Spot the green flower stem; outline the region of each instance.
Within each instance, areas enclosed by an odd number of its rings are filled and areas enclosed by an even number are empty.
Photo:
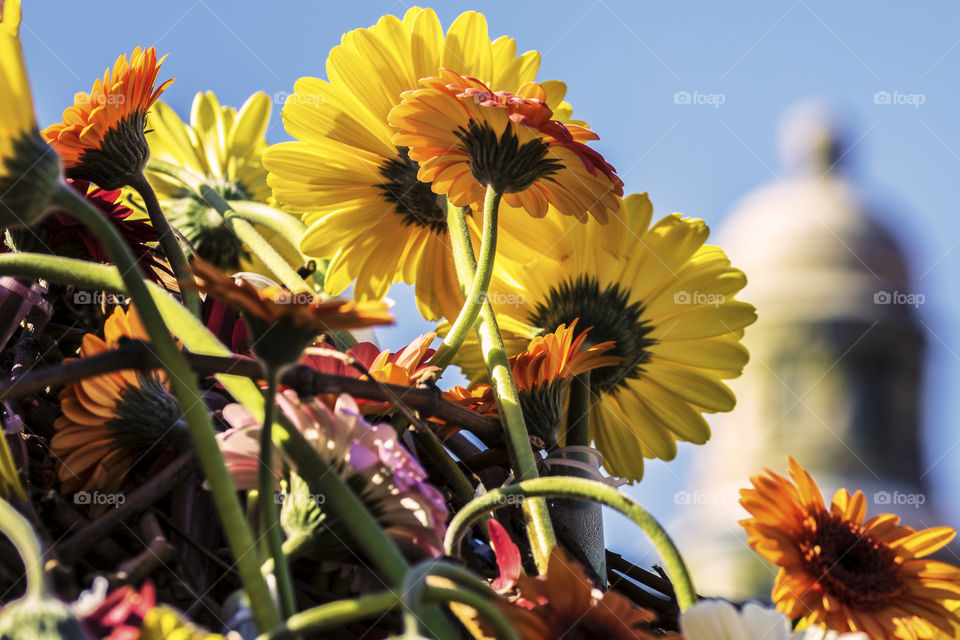
[[[483,514],[515,502],[508,498],[519,496],[525,498],[569,498],[593,501],[615,509],[631,519],[643,530],[659,553],[673,585],[681,611],[687,609],[697,601],[696,592],[686,566],[676,546],[663,528],[645,509],[613,488],[597,481],[574,477],[559,476],[524,481],[519,484],[492,490],[474,500],[459,511],[450,522],[445,539],[445,549],[448,555],[455,555],[458,551],[460,539],[467,529]]]
[[[292,579],[289,564],[283,552],[283,543],[282,528],[279,521],[278,509],[275,499],[275,481],[272,464],[273,445],[272,436],[273,421],[276,408],[276,400],[280,371],[265,364],[266,368],[267,388],[265,394],[264,420],[260,436],[260,447],[258,477],[258,500],[260,516],[261,530],[268,542],[269,556],[275,569],[283,617],[288,617],[297,612]]]
[[[135,304],[155,350],[169,373],[169,380],[192,438],[218,511],[226,537],[238,566],[240,577],[252,603],[253,614],[260,629],[271,629],[279,620],[265,581],[259,569],[253,537],[246,523],[234,486],[215,438],[213,426],[196,384],[196,377],[181,354],[160,315],[156,304],[129,250],[108,220],[68,186],[62,184],[53,197],[53,202],[91,230],[103,245],[119,271],[125,287]]]
[[[426,581],[429,576],[436,575],[451,580],[468,593],[488,605],[490,600],[499,597],[486,582],[467,570],[448,563],[434,560],[427,560],[412,568],[408,572],[402,588],[402,600],[404,608],[404,621],[407,632],[416,633],[419,627],[419,618],[420,605],[429,587]],[[519,638],[505,617],[493,606],[491,611],[484,615],[495,629],[497,638]]]
[[[350,532],[352,539],[368,558],[382,573],[388,584],[399,587],[408,568],[405,560],[396,546],[362,502],[337,473],[296,428],[282,419],[278,421],[284,428],[273,435],[273,439],[289,457],[298,473],[313,492],[324,497],[325,503]]]
[[[590,370],[576,376],[571,384],[569,398],[564,442],[565,446],[590,446],[589,424],[590,420]]]
[[[273,434],[273,439],[290,459],[301,478],[305,481],[312,492],[324,496],[325,504],[350,533],[351,539],[380,572],[388,584],[398,588],[402,585],[409,567],[399,550],[360,499],[296,428],[280,416],[279,424],[284,428]],[[431,607],[424,610],[424,617],[431,629],[439,630],[442,638],[455,637],[455,633],[438,609]]]
[[[232,210],[250,222],[267,228],[281,236],[291,247],[298,248],[300,240],[305,232],[306,227],[297,216],[284,212],[266,204],[254,201],[244,200],[229,200],[228,204]],[[307,262],[308,258],[302,254],[303,261]]]
[[[448,366],[476,323],[492,277],[496,251],[498,223],[498,212],[502,194],[491,186],[487,186],[484,204],[484,225],[478,262],[469,288],[465,293],[464,304],[439,348],[431,359],[430,364],[442,368]]]
[[[202,183],[199,187],[200,195],[209,205],[218,211],[237,236],[251,251],[257,255],[286,288],[296,293],[308,293],[312,295],[320,295],[299,274],[244,217],[231,209],[231,205],[214,190]],[[355,338],[348,331],[333,331],[332,335],[339,348],[345,349],[356,344]]]
[[[483,296],[477,328],[478,337],[497,402],[501,422],[504,426],[514,474],[521,481],[539,477],[536,464],[502,338],[492,306],[487,298]],[[543,499],[532,499],[522,503],[527,522],[527,532],[536,565],[541,573],[546,571],[551,550],[557,544],[546,503]],[[476,268],[464,210],[448,206],[448,223],[456,267],[462,286],[467,281],[473,281],[471,267]]]
[[[363,619],[379,617],[402,603],[401,593],[394,591],[363,596],[353,599],[335,601],[314,607],[289,618],[284,625],[272,633],[263,635],[257,640],[285,640],[306,633],[353,623]],[[471,591],[460,588],[455,589],[434,587],[425,587],[423,594],[425,600],[433,602],[459,602],[477,610],[480,615],[489,622],[495,631],[495,637],[504,640],[520,640],[520,636],[510,625],[504,616],[490,600]],[[460,637],[455,634],[446,636],[450,638]]]
[[[178,280],[191,278],[191,273],[186,255],[177,238],[176,234],[164,214],[154,191],[152,187],[144,175],[141,173],[129,180],[129,186],[138,192],[143,200],[152,226],[157,231],[160,245],[175,275]],[[191,289],[182,289],[181,294],[184,304],[196,317],[201,317],[202,311],[198,292]]]
[[[21,252],[0,254],[0,274],[28,278],[42,278],[52,282],[120,294],[128,293],[117,267],[57,256]],[[147,282],[148,287],[165,323],[188,350],[198,354],[230,356],[231,352],[193,315],[166,291],[153,283]],[[216,374],[216,378],[236,399],[247,407],[255,417],[262,418],[264,404],[262,393],[250,379],[242,376],[227,374]]]
[[[214,190],[204,184],[199,187],[200,196],[212,207],[222,215],[226,223],[246,246],[261,259],[270,271],[279,279],[282,284],[295,293],[314,293],[312,289],[289,264],[246,219],[234,211],[229,203],[225,200]]]
[[[40,543],[29,522],[6,500],[0,499],[0,530],[13,544],[20,556],[25,567],[26,581],[26,598],[43,598],[47,592],[47,583],[44,569]]]

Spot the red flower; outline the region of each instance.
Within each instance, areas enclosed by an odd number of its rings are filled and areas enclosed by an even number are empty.
[[[146,581],[139,592],[129,585],[118,588],[108,595],[97,608],[83,619],[84,624],[99,638],[106,640],[137,640],[140,636],[140,629],[147,612],[156,606],[156,595],[154,585]]]

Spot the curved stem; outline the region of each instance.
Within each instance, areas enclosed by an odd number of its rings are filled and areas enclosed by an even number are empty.
[[[460,539],[464,533],[482,514],[513,503],[507,496],[520,496],[524,498],[572,498],[593,501],[615,509],[631,519],[643,530],[659,553],[674,587],[680,609],[684,610],[693,605],[698,598],[686,566],[676,546],[663,528],[648,512],[635,502],[612,487],[596,481],[572,477],[551,477],[530,480],[508,487],[492,490],[463,507],[450,522],[444,543],[448,555],[457,555]]]
[[[264,420],[260,435],[260,447],[258,477],[258,501],[262,531],[266,537],[277,581],[283,615],[287,618],[296,612],[293,584],[289,564],[283,550],[283,537],[275,497],[275,480],[273,472],[272,457],[274,446],[272,439],[273,420],[276,409],[276,395],[279,382],[280,373],[276,368],[265,365],[267,382],[265,398]]]
[[[505,438],[510,452],[511,466],[519,481],[539,477],[536,464],[502,338],[492,307],[485,295],[481,307],[477,331],[485,361],[497,402],[501,423],[506,433]],[[533,499],[522,503],[527,522],[526,529],[537,568],[541,573],[546,571],[551,550],[557,543],[545,500]],[[448,206],[448,223],[457,272],[462,284],[474,275],[470,269],[476,269],[470,237],[463,209]]]
[[[484,205],[484,225],[480,249],[479,259],[475,268],[470,289],[466,291],[464,304],[439,348],[430,360],[430,364],[444,369],[449,364],[464,342],[476,323],[491,280],[495,259],[498,225],[498,211],[502,194],[488,185],[486,191]],[[470,248],[470,258],[474,257]]]
[[[305,226],[296,215],[287,213],[260,202],[245,200],[229,200],[227,202],[231,209],[250,222],[263,226],[275,232],[294,248],[298,248],[300,240],[306,230]],[[303,262],[307,261],[306,255]]]
[[[177,279],[182,280],[191,278],[191,273],[185,253],[177,238],[176,234],[164,214],[152,186],[141,172],[129,180],[129,186],[138,192],[143,200],[152,226],[157,231],[160,245]],[[196,317],[201,317],[202,311],[198,292],[191,289],[182,289],[181,296],[185,305]]]
[[[29,522],[6,500],[0,499],[0,530],[13,544],[20,556],[24,565],[27,585],[25,597],[34,598],[41,598],[45,596],[47,588],[40,543]]]
[[[261,635],[257,640],[285,640],[307,632],[349,624],[363,619],[380,616],[402,603],[402,597],[397,591],[381,593],[363,596],[353,599],[336,601],[317,606],[290,617],[283,626],[268,634]],[[426,587],[423,593],[424,599],[433,602],[460,602],[476,610],[494,629],[496,638],[504,640],[520,640],[520,637],[497,607],[486,598],[466,589],[457,589],[433,587]]]
[[[158,308],[129,250],[112,225],[72,189],[62,183],[52,199],[57,205],[91,230],[105,248],[120,274],[126,289],[134,302],[154,349],[169,373],[169,379],[198,454],[244,586],[248,593],[256,622],[261,629],[270,629],[277,623],[278,617],[256,557],[253,537],[247,525],[231,478],[226,469],[222,455],[216,441],[214,428],[196,383],[196,377],[176,345],[159,313]]]

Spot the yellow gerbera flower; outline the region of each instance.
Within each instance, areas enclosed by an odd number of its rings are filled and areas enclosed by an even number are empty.
[[[844,488],[836,492],[828,508],[814,479],[793,458],[789,458],[790,479],[770,471],[751,479],[754,488],[741,490],[741,504],[754,516],[740,522],[749,535],[748,543],[766,559],[780,567],[772,593],[778,609],[791,618],[801,618],[802,624],[823,624],[834,631],[863,631],[876,640],[931,638],[938,633],[952,634],[959,622],[953,601],[960,596],[960,568],[924,558],[947,545],[957,533],[951,527],[935,527],[918,531],[900,524],[900,518],[893,514],[880,514],[866,521],[866,500],[860,490],[852,495]]]
[[[18,36],[21,17],[20,0],[7,0],[0,3],[0,229],[29,226],[39,221],[49,208],[49,200],[60,174],[60,165],[57,157],[44,142],[38,131],[30,89],[23,60],[21,44]]]
[[[384,15],[375,26],[346,33],[341,44],[330,52],[327,63],[328,81],[301,77],[283,109],[284,128],[296,141],[273,145],[263,157],[276,200],[289,211],[300,212],[308,229],[299,247],[306,255],[332,259],[324,282],[327,289],[336,295],[356,280],[355,295],[361,299],[381,299],[393,282],[415,283],[418,308],[428,319],[455,315],[464,301],[450,254],[444,200],[417,178],[418,167],[405,149],[391,142],[395,131],[386,120],[391,109],[401,101],[402,92],[418,88],[420,79],[438,75],[442,67],[477,78],[496,90],[515,92],[536,77],[540,54],[533,51],[517,56],[515,40],[505,37],[490,41],[484,16],[470,11],[457,18],[444,36],[437,14],[429,9],[412,8],[402,19]],[[553,222],[531,220],[527,215],[511,215],[506,204],[501,209],[502,229],[498,246],[498,265],[510,260],[522,262],[549,252],[558,230]],[[560,82],[544,82],[545,100],[560,121],[570,120],[570,106],[561,103],[566,87]],[[472,217],[469,222],[477,243],[480,234]]]
[[[171,107],[160,101],[156,103],[147,116],[147,138],[153,159],[169,163],[191,172],[227,200],[245,200],[267,203],[271,198],[261,158],[268,145],[265,136],[271,113],[271,98],[262,92],[252,94],[239,110],[220,104],[214,92],[198,92],[193,101],[188,125]],[[261,262],[249,253],[220,215],[178,180],[164,173],[147,169],[145,173],[171,223],[190,243],[199,256],[226,271],[264,271]],[[274,232],[260,225],[254,226],[293,266],[301,263],[299,252]]]
[[[553,112],[546,104],[546,91],[536,83],[526,83],[516,95],[503,91],[493,92],[481,82],[443,69],[440,76],[421,80],[425,88],[405,93],[403,101],[390,112],[389,121],[399,132],[392,137],[395,144],[408,148],[410,157],[420,163],[418,178],[457,206],[481,209],[486,186],[492,186],[511,206],[524,208],[535,217],[545,217],[550,203],[562,213],[586,221],[588,211],[600,222],[607,222],[607,211],[617,211],[624,184],[601,155],[581,141],[598,138],[590,129],[576,125],[565,126],[552,118]]]
[[[112,190],[126,186],[131,178],[141,174],[149,156],[149,150],[144,133],[147,112],[161,94],[174,80],[168,80],[156,88],[155,85],[163,59],[158,60],[154,47],[144,50],[136,46],[129,59],[124,55],[119,56],[111,70],[105,71],[103,79],[97,79],[89,93],[80,92],[75,95],[74,104],[63,112],[63,122],[49,126],[41,133],[61,157],[69,177],[93,182],[102,188]]]
[[[60,394],[62,415],[54,423],[55,433],[49,445],[55,459],[62,493],[97,490],[111,493],[119,490],[130,469],[145,452],[171,445],[177,436],[185,433],[178,404],[168,390],[169,384],[163,371],[143,372],[124,370],[86,378],[68,384]],[[89,333],[83,336],[80,357],[90,357],[116,348],[126,339],[148,340],[147,332],[134,309],[125,312],[119,306],[104,323],[104,339]]]
[[[721,248],[704,244],[710,231],[703,221],[672,214],[651,225],[653,208],[645,193],[624,198],[619,212],[605,226],[592,221],[557,240],[564,259],[556,262],[544,261],[520,269],[509,268],[495,275],[488,295],[502,325],[508,353],[519,353],[533,336],[551,332],[579,317],[578,331],[591,327],[586,344],[614,341],[610,355],[621,358],[619,364],[592,370],[590,380],[593,399],[589,432],[610,473],[634,480],[642,478],[644,457],[674,458],[677,439],[702,444],[708,440],[711,432],[701,413],[731,411],[736,398],[722,380],[739,376],[749,356],[740,342],[744,328],[757,318],[753,306],[735,299],[735,294],[747,283],[744,273],[732,267]],[[457,361],[474,380],[482,377],[478,363],[483,363],[475,341],[459,352]]]

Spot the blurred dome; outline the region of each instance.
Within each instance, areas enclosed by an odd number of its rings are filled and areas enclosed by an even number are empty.
[[[780,131],[781,153],[788,176],[748,194],[734,207],[718,236],[718,243],[725,248],[734,265],[748,273],[748,286],[740,296],[760,308],[763,324],[833,318],[865,321],[906,319],[903,304],[885,304],[886,294],[908,291],[909,281],[906,260],[897,242],[866,209],[856,187],[844,178],[842,167],[846,153],[838,118],[821,102],[811,102],[794,107],[783,118]]]

